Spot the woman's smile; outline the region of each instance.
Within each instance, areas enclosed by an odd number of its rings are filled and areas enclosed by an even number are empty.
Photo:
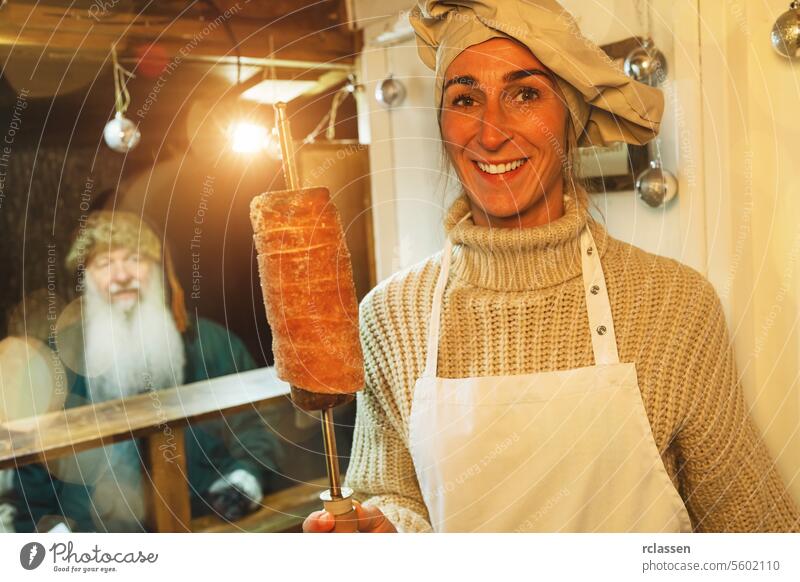
[[[520,173],[528,159],[526,158],[520,158],[509,161],[501,161],[495,162],[474,160],[475,165],[481,174],[488,180],[498,180],[507,181],[512,179]]]

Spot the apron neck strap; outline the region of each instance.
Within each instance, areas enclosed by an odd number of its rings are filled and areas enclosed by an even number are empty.
[[[449,270],[453,245],[449,235],[446,235],[444,248],[442,255],[440,273],[434,291],[432,303],[432,308],[428,331],[426,366],[424,372],[424,376],[429,377],[436,377],[437,371],[438,352],[440,331],[442,302],[444,292],[449,276]],[[456,226],[472,215],[469,211],[459,222]]]
[[[594,356],[596,365],[606,365],[619,363],[619,359],[615,333],[609,299],[599,253],[588,225],[581,233],[580,240],[583,284]],[[440,271],[434,291],[428,334],[426,365],[424,373],[424,377],[436,377],[438,365],[438,354],[443,298],[449,275],[453,243],[447,235],[442,255]],[[459,223],[469,217],[469,212]]]
[[[595,361],[595,365],[606,365],[619,363],[619,359],[615,332],[610,304],[604,274],[597,247],[588,224],[583,230],[580,237],[583,285],[591,338]]]

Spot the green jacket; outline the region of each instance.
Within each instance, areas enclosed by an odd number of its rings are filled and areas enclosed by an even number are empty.
[[[264,492],[270,490],[280,451],[277,440],[268,430],[256,411],[245,411],[222,419],[205,421],[185,428],[186,459],[192,511],[193,517],[212,511],[204,496],[211,484],[221,476],[239,468],[246,470],[258,478]],[[98,529],[91,517],[92,494],[93,486],[64,482],[52,476],[42,464],[31,464],[18,468],[15,481],[15,497],[18,510],[15,525],[17,532],[32,532],[41,518],[50,515],[69,517],[76,523],[76,531],[94,531]],[[221,326],[208,320],[198,319],[195,325],[183,335],[186,358],[183,382],[190,383],[244,371],[255,368],[255,362],[240,339]],[[69,374],[70,388],[65,404],[65,409],[86,404],[88,400],[87,382],[84,376],[73,373]],[[137,448],[141,451],[141,441],[136,441]]]

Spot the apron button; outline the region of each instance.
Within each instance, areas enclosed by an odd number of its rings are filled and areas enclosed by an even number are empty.
[[[602,325],[601,325],[596,328],[598,335],[603,335],[605,334],[607,330],[606,326]]]
[[[591,294],[596,295],[597,295],[600,289],[598,285],[592,285],[590,289]]]
[[[587,255],[592,255],[593,251],[593,249],[592,247],[588,247],[586,253],[587,251]]]

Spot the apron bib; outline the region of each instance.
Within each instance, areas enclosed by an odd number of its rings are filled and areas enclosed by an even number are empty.
[[[666,471],[653,436],[640,393],[634,363],[620,363],[604,274],[589,227],[581,232],[582,271],[595,365],[571,370],[519,375],[452,379],[436,377],[442,300],[448,278],[452,242],[447,238],[433,300],[425,372],[415,383],[409,427],[409,446],[422,494],[435,532],[692,532],[691,523],[683,502]]]

